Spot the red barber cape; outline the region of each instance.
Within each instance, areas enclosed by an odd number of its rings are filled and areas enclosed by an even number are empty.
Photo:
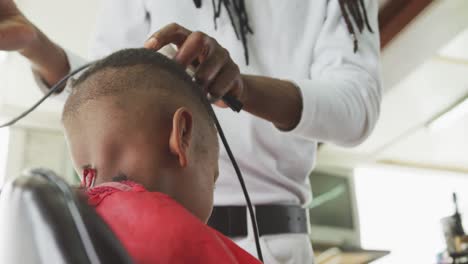
[[[206,225],[175,201],[165,194],[147,191],[140,185],[127,181],[107,183],[88,190],[89,203],[96,208],[98,213],[112,229],[136,263],[198,263],[202,264],[237,263],[261,263],[255,258],[235,244],[228,238]]]

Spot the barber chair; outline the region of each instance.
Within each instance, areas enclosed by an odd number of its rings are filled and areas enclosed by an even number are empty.
[[[120,242],[111,230],[91,207],[87,206],[87,200],[74,190],[63,180],[50,170],[42,169],[35,169],[26,173],[21,177],[6,184],[0,194],[0,263],[18,264],[29,263],[93,263],[104,263],[123,264],[132,263],[131,259]]]

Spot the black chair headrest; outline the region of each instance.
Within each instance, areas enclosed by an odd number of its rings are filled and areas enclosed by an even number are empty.
[[[35,169],[16,179],[6,184],[0,195],[0,263],[109,263],[122,264],[133,263],[116,236],[92,208],[87,205],[86,199],[80,198],[78,192],[74,190],[62,179],[50,170],[42,169]]]

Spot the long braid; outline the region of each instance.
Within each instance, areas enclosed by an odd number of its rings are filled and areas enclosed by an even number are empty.
[[[217,30],[217,19],[221,16],[222,4],[226,10],[235,33],[237,38],[241,41],[244,49],[244,55],[247,66],[249,63],[249,56],[247,40],[247,34],[253,34],[253,31],[249,23],[248,17],[245,6],[245,0],[212,0],[213,12],[213,17],[215,28]],[[201,0],[194,0],[195,5],[197,8],[201,7]]]
[[[236,14],[234,7],[229,0],[219,0],[220,4],[222,2],[224,5],[230,19],[230,21],[235,33],[238,40],[241,39],[240,35],[241,33],[239,29],[239,26],[235,23],[237,22],[238,24],[239,18]]]
[[[367,11],[365,5],[364,0],[359,0],[360,6],[364,16],[366,25],[368,30],[372,33],[373,33],[373,31],[370,25],[368,18]]]
[[[342,12],[343,16],[345,22],[349,33],[350,33],[354,46],[354,52],[357,52],[358,46],[358,42],[355,33],[354,28],[348,14],[346,10],[346,7],[344,3],[347,0],[339,0],[340,8]]]
[[[246,62],[247,66],[249,63],[249,56],[247,42],[247,38],[246,36],[248,33],[253,34],[253,32],[248,24],[248,20],[246,11],[245,6],[244,0],[234,0],[233,3],[235,9],[238,16],[239,16],[240,22],[239,24],[240,28],[240,33],[241,39],[244,49],[244,55]]]
[[[358,52],[358,42],[355,30],[354,31],[354,26],[351,20],[352,19],[356,25],[360,33],[362,33],[364,29],[364,24],[370,32],[373,33],[372,29],[369,22],[367,12],[365,6],[364,0],[338,0],[343,17],[347,27],[348,31],[351,35],[353,42],[354,48],[354,52]]]
[[[245,0],[212,0],[213,10],[214,15],[213,17],[215,28],[217,30],[217,20],[221,14],[221,8],[223,4],[227,12],[237,38],[241,41],[244,49],[244,55],[247,66],[249,63],[249,56],[247,40],[247,34],[253,34],[253,31],[250,25],[245,5]],[[374,33],[370,25],[367,12],[365,6],[364,0],[338,0],[345,23],[353,42],[353,51],[357,52],[359,47],[355,27],[355,25],[361,34],[366,27],[369,32]],[[195,7],[200,8],[202,4],[202,0],[194,0]]]
[[[355,4],[351,5],[351,10],[353,10],[353,16],[357,17],[356,18],[355,21],[357,25],[360,32],[362,32],[362,31],[364,27],[364,20],[362,15],[359,9],[360,9],[359,5],[359,1],[357,1],[357,4]]]
[[[213,14],[214,14],[213,19],[214,24],[215,28],[216,31],[217,29],[217,18],[220,17],[221,13],[221,1],[218,1],[218,5],[217,6],[215,0],[212,0]],[[200,1],[202,0],[198,0]]]

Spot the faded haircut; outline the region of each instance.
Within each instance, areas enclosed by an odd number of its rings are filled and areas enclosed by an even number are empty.
[[[77,79],[71,82],[71,93],[63,109],[62,119],[67,120],[77,112],[84,103],[91,100],[95,100],[103,96],[115,95],[133,90],[141,90],[156,91],[169,96],[177,96],[185,99],[193,105],[204,118],[212,124],[211,119],[212,109],[208,101],[202,92],[202,88],[194,82],[191,78],[185,71],[183,67],[172,60],[157,52],[142,48],[136,49],[126,49],[118,51],[98,61],[91,66]],[[104,78],[92,78],[102,73],[104,74]],[[106,71],[111,73],[105,76]]]

